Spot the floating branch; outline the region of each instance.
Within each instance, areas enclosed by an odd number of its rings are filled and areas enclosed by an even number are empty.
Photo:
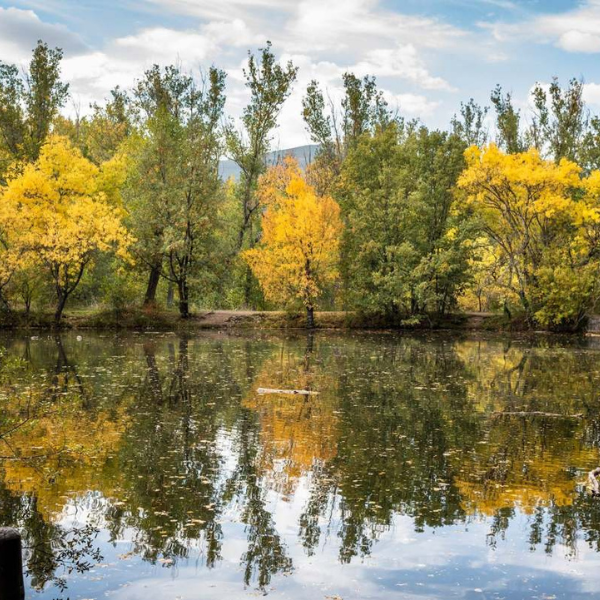
[[[257,393],[262,395],[265,394],[278,394],[301,395],[318,395],[318,392],[309,390],[290,390],[280,389],[262,388],[258,388]]]
[[[536,416],[553,418],[576,419],[581,419],[585,415],[581,414],[568,415],[557,413],[551,413],[539,411],[519,411],[509,412],[499,411],[492,414],[493,417],[512,416],[523,417],[532,416]]]

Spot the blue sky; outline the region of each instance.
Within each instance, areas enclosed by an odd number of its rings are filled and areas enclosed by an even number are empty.
[[[565,82],[572,77],[583,77],[590,109],[600,113],[600,0],[313,0],[0,0],[0,60],[24,65],[38,37],[65,49],[64,78],[70,82],[73,100],[67,111],[79,110],[85,113],[90,102],[101,101],[116,84],[127,88],[151,63],[178,63],[186,70],[195,72],[214,64],[228,71],[228,112],[238,116],[247,98],[240,72],[248,49],[257,49],[269,38],[281,60],[292,59],[300,68],[298,84],[281,117],[275,144],[283,148],[309,142],[300,117],[301,96],[309,80],[316,77],[334,98],[340,94],[341,74],[347,70],[376,76],[390,103],[407,117],[418,117],[430,126],[445,128],[462,101],[473,97],[482,104],[489,103],[489,91],[498,83],[513,93],[516,101],[527,114],[529,90],[536,81],[546,83],[555,75]]]

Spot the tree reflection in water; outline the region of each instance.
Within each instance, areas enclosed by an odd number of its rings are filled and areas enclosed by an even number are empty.
[[[322,544],[336,542],[341,563],[371,554],[383,533],[391,529],[398,514],[410,517],[416,532],[489,518],[488,546],[494,548],[518,514],[527,516],[529,547],[551,553],[558,543],[574,556],[581,542],[600,552],[600,502],[594,502],[581,485],[586,471],[597,465],[600,439],[597,352],[584,343],[469,340],[444,336],[336,335],[228,337],[214,334],[197,337],[140,334],[113,336],[86,335],[80,342],[74,335],[37,340],[6,338],[0,373],[0,392],[4,410],[0,418],[0,523],[18,526],[24,534],[32,586],[41,587],[70,569],[84,570],[99,560],[94,540],[98,529],[106,532],[111,543],[130,538],[131,552],[149,562],[171,565],[194,554],[209,569],[222,560],[228,522],[242,526],[247,541],[239,557],[244,584],[266,590],[275,575],[294,572],[290,543],[297,543],[308,556],[318,554]],[[298,540],[285,539],[275,517],[273,499],[293,504],[299,489],[306,490],[306,500],[297,515]],[[318,390],[318,396],[258,395],[258,387]],[[80,522],[70,515],[77,506],[86,517]]]

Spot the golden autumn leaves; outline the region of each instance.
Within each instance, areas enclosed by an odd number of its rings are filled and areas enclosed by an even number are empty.
[[[458,180],[458,188],[466,193],[466,201],[474,210],[488,239],[484,253],[487,273],[495,272],[494,280],[487,285],[496,285],[506,295],[514,295],[528,319],[546,326],[557,325],[563,322],[579,323],[588,311],[600,271],[597,255],[600,248],[600,171],[585,175],[577,164],[564,158],[558,162],[543,159],[535,149],[516,154],[505,154],[493,144],[484,149],[472,147],[465,152],[467,166]]]
[[[0,207],[0,228],[2,240],[2,258],[0,272],[0,285],[5,284],[16,271],[29,268],[49,270],[57,293],[56,320],[60,320],[66,301],[76,287],[96,252],[114,252],[122,258],[128,258],[127,249],[132,240],[122,221],[123,211],[120,205],[119,189],[124,171],[118,156],[98,167],[82,156],[65,137],[50,136],[35,162],[16,166],[3,191]]]
[[[267,207],[262,218],[262,238],[259,246],[245,252],[244,257],[259,281],[267,299],[277,303],[285,304],[296,299],[300,300],[308,315],[309,326],[316,302],[326,286],[332,284],[338,277],[340,240],[343,227],[338,203],[329,196],[319,196],[303,177],[296,161],[288,158],[283,166],[277,167],[261,180],[261,193]]]
[[[60,320],[66,302],[97,252],[113,252],[122,259],[131,260],[127,250],[134,240],[123,223],[124,211],[121,204],[120,188],[126,176],[125,159],[119,155],[98,167],[88,160],[64,137],[51,136],[43,147],[37,161],[16,167],[3,192],[0,210],[0,229],[2,236],[2,261],[0,269],[0,286],[8,282],[16,272],[31,269],[44,269],[50,272],[57,293],[56,322]],[[338,275],[339,248],[342,225],[339,205],[330,197],[317,195],[312,187],[305,181],[297,163],[289,158],[285,163],[269,170],[262,179],[258,192],[266,207],[262,220],[262,237],[260,246],[246,252],[244,256],[260,282],[266,297],[273,302],[285,304],[292,300],[300,300],[303,306],[312,311],[324,287],[335,281]]]
[[[484,149],[472,147],[465,152],[466,167],[458,180],[456,193],[464,200],[454,209],[472,211],[480,224],[481,237],[468,241],[473,247],[471,292],[479,294],[482,290],[521,305],[530,321],[549,326],[563,322],[578,323],[589,310],[590,298],[594,298],[600,269],[600,172],[583,173],[578,164],[564,159],[558,162],[543,159],[536,150],[507,155],[492,144]],[[126,159],[120,154],[98,166],[83,156],[65,137],[50,136],[35,162],[15,165],[3,189],[0,206],[0,290],[16,274],[43,269],[50,274],[57,296],[55,319],[59,322],[66,302],[98,252],[109,252],[129,261],[128,249],[134,238],[125,226],[120,191],[127,174]],[[341,208],[332,197],[314,189],[295,160],[290,158],[271,168],[260,179],[257,192],[263,210],[259,244],[241,254],[260,283],[266,299],[277,305],[304,306],[310,327],[320,296],[338,282],[341,240],[344,227]]]

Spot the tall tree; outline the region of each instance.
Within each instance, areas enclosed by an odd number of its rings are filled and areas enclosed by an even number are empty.
[[[540,84],[536,84],[532,92],[532,97],[535,108],[535,113],[529,134],[533,146],[557,162],[564,158],[574,161],[578,161],[580,157],[585,134],[588,128],[588,115],[583,98],[583,82],[573,78],[565,90],[561,87],[557,78],[553,79],[547,91]]]
[[[451,121],[453,132],[464,141],[467,146],[475,145],[481,147],[487,143],[488,136],[488,132],[485,125],[485,121],[489,108],[479,106],[472,97],[467,103],[461,103],[460,112],[460,116],[454,115]]]
[[[313,142],[319,144],[319,153],[322,161],[327,164],[338,175],[342,163],[349,149],[353,147],[360,137],[366,133],[373,133],[378,127],[382,127],[389,123],[392,119],[382,92],[377,87],[374,77],[366,76],[362,79],[348,72],[343,75],[344,94],[338,107],[330,98],[326,103],[325,97],[316,80],[311,81],[308,86],[302,104],[302,115]]]
[[[95,163],[99,164],[112,158],[119,150],[121,146],[134,132],[134,127],[131,101],[127,93],[118,87],[111,90],[109,99],[102,105],[95,102],[92,106],[92,115],[83,122],[83,141],[85,154]]]
[[[580,163],[586,172],[600,169],[600,117],[595,115],[590,117],[589,124],[582,141],[580,153]]]
[[[135,92],[135,102],[142,115],[142,133],[140,138],[134,141],[132,152],[134,164],[129,182],[127,195],[133,229],[137,237],[136,252],[150,272],[145,297],[145,305],[154,303],[159,280],[163,277],[178,287],[180,315],[186,319],[189,315],[189,282],[192,272],[206,257],[210,251],[220,191],[218,175],[218,161],[222,150],[219,130],[225,98],[224,93],[225,74],[212,67],[200,87],[192,77],[183,74],[175,67],[167,67],[163,72],[156,66],[147,73]]]
[[[243,71],[250,94],[250,101],[243,111],[241,132],[231,122],[226,129],[226,144],[227,152],[233,161],[239,166],[241,173],[236,192],[241,206],[241,216],[237,238],[237,249],[252,248],[256,244],[258,233],[258,221],[261,205],[256,193],[259,176],[266,170],[266,154],[271,150],[272,133],[277,125],[277,120],[283,105],[290,93],[298,71],[291,61],[283,66],[277,63],[270,41],[261,50],[258,58],[249,52],[247,67]],[[244,300],[247,306],[251,303],[251,288],[250,271],[246,269],[244,289]]]
[[[522,152],[525,148],[525,144],[522,138],[522,133],[520,127],[521,118],[520,111],[514,107],[511,93],[504,94],[499,84],[491,93],[491,101],[494,107],[496,115],[497,145],[502,148],[508,153],[515,153]]]
[[[465,242],[470,232],[467,216],[456,211],[453,189],[464,164],[463,156],[464,144],[456,135],[420,128],[416,130],[395,125],[379,131],[373,136],[364,136],[349,154],[343,166],[338,193],[346,224],[342,255],[342,266],[347,303],[368,312],[383,314],[391,322],[428,312],[444,312],[452,306],[466,278],[468,252]]]
[[[177,286],[181,318],[189,317],[190,279],[201,265],[207,272],[217,261],[214,256],[217,245],[215,241],[216,223],[222,191],[218,168],[222,148],[219,127],[225,101],[224,91],[225,73],[212,67],[208,74],[208,80],[204,88],[195,92],[195,108],[186,121],[183,130],[177,176],[179,187],[174,192],[172,217],[165,230],[165,247],[168,259],[168,269],[166,278]]]
[[[134,250],[139,262],[148,271],[148,280],[144,297],[144,306],[155,304],[158,286],[163,272],[165,256],[165,230],[170,218],[172,193],[177,179],[179,153],[182,136],[181,120],[187,112],[191,111],[194,103],[193,79],[183,74],[175,66],[169,66],[162,70],[155,64],[138,83],[133,93],[133,107],[137,114],[138,125],[141,131],[140,135],[132,139],[130,150],[133,160],[133,165],[125,192],[126,203],[130,216],[130,224],[137,239]]]
[[[63,55],[62,50],[58,48],[50,49],[46,43],[38,41],[27,72],[22,76],[17,66],[0,62],[0,137],[2,145],[11,160],[37,160],[40,149],[51,129],[53,121],[68,97],[68,85],[60,81],[60,65]]]
[[[330,197],[319,197],[303,178],[296,162],[289,161],[286,166],[289,174],[282,179],[288,181],[284,188],[274,192],[273,199],[262,216],[262,227],[263,233],[260,245],[245,252],[244,256],[259,280],[267,298],[275,302],[291,305],[299,301],[306,310],[308,328],[314,327],[314,311],[316,303],[324,288],[334,282],[338,274],[339,246],[342,229],[339,205]]]

